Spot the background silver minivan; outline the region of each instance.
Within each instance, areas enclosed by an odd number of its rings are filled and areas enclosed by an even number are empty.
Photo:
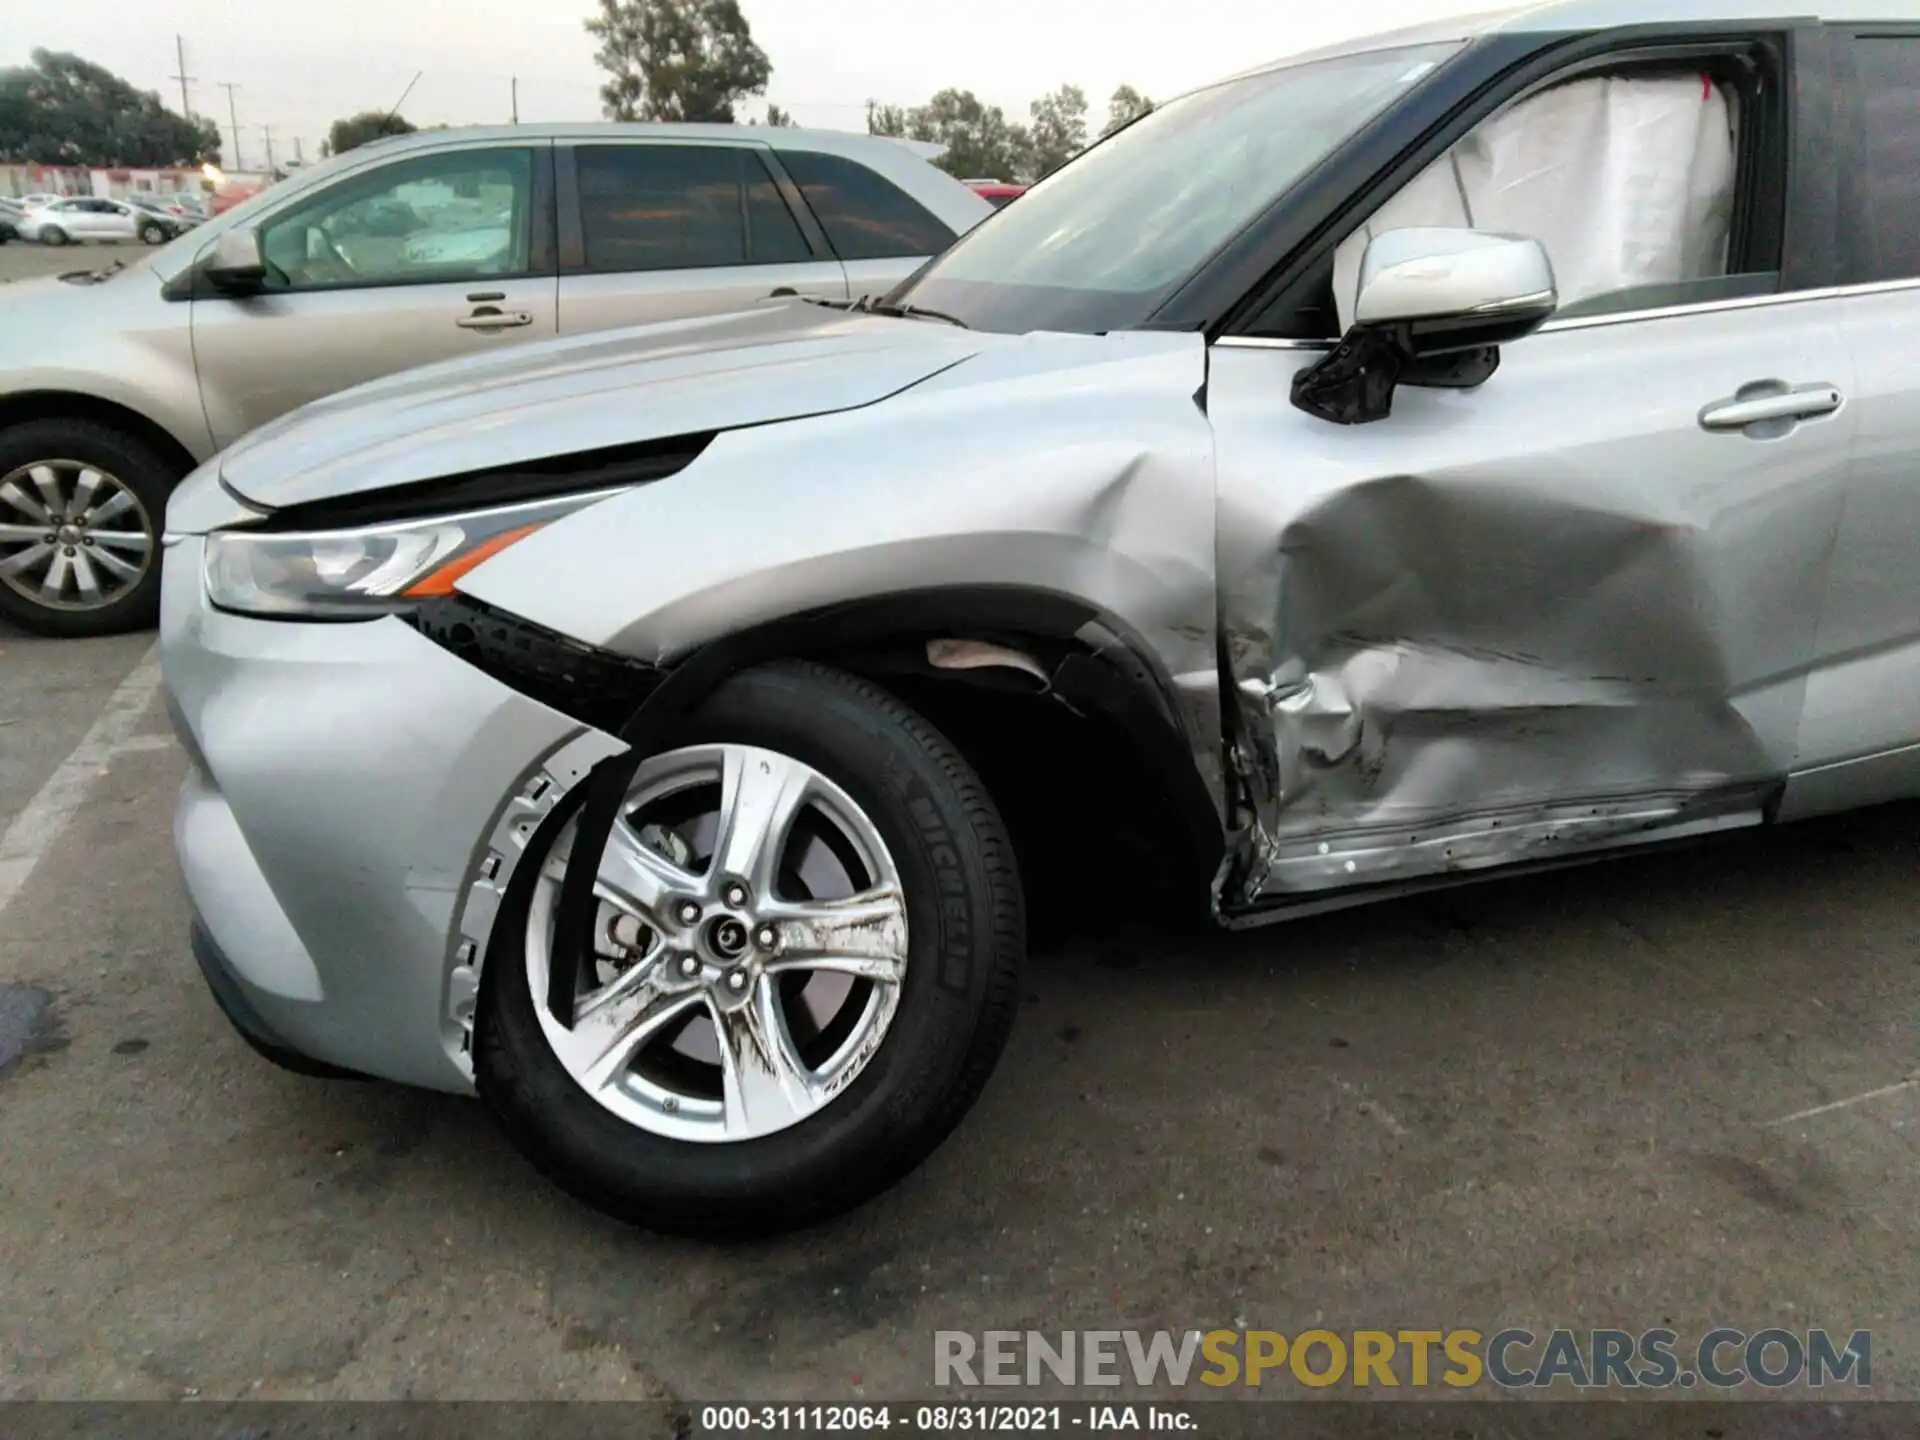
[[[938,148],[887,138],[793,129],[695,125],[579,125],[428,132],[374,142],[300,174],[134,263],[0,288],[0,612],[43,634],[97,635],[151,624],[157,608],[159,541],[167,493],[192,467],[254,428],[308,401],[398,370],[518,343],[747,307],[778,291],[842,300],[887,290],[994,211],[986,200],[926,162]]]

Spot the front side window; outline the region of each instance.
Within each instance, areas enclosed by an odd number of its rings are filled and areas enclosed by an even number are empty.
[[[1047,329],[1095,333],[1141,325],[1217,252],[1285,195],[1306,173],[1461,50],[1452,43],[1372,51],[1277,69],[1211,86],[1172,101],[1123,129],[1050,176],[956,244],[893,299],[951,315],[976,328],[1014,332]]]
[[[1739,158],[1741,96],[1731,85],[1696,67],[1589,76],[1547,88],[1492,115],[1397,193],[1337,247],[1333,280],[1341,332],[1352,324],[1362,261],[1370,240],[1393,230],[1434,227],[1526,235],[1541,242],[1552,262],[1563,317],[1646,309],[1764,291],[1774,283],[1771,273],[1744,276],[1728,273]]]
[[[1861,36],[1854,43],[1860,149],[1856,165],[1842,181],[1847,213],[1842,242],[1845,284],[1920,278],[1920,101],[1920,36]]]
[[[762,160],[750,147],[717,145],[632,144],[577,147],[576,158],[586,270],[593,273],[645,272],[803,262],[812,258],[806,240]]]
[[[953,242],[954,232],[906,193],[869,168],[840,156],[810,151],[782,151],[781,161],[816,215],[834,251],[845,261],[923,257],[938,254]]]
[[[529,272],[532,230],[532,155],[523,149],[485,149],[424,156],[391,164],[333,187],[264,223],[261,232],[270,289],[300,291],[415,283],[442,283],[508,278]]]

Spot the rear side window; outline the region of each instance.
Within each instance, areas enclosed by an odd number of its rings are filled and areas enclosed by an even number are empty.
[[[1851,178],[1850,224],[1843,227],[1848,283],[1862,283],[1920,277],[1920,97],[1920,37],[1862,37],[1854,41],[1859,134],[1858,164]]]
[[[782,150],[781,161],[818,218],[830,244],[844,261],[930,256],[947,249],[955,233],[900,188],[860,164],[838,156],[814,152]]]
[[[813,258],[802,233],[761,158],[750,149],[731,146],[633,145],[579,147],[576,152],[586,269],[594,274],[804,262]]]

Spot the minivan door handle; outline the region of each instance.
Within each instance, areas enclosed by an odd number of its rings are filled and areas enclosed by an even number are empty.
[[[1826,382],[1791,387],[1780,381],[1765,381],[1743,386],[1735,396],[1710,404],[1699,413],[1701,427],[1713,432],[1744,431],[1754,438],[1769,438],[1787,433],[1799,421],[1831,414],[1842,408],[1843,395],[1837,386]]]
[[[530,325],[534,318],[526,311],[504,312],[495,306],[483,305],[455,322],[459,327],[481,331],[491,331]]]

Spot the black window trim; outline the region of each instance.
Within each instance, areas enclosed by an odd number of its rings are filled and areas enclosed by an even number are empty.
[[[1497,108],[1571,70],[1631,55],[1725,49],[1780,37],[1786,155],[1781,289],[1818,289],[1828,272],[1825,248],[1804,243],[1832,211],[1803,185],[1810,168],[1801,114],[1801,88],[1808,80],[1824,89],[1826,50],[1814,24],[1788,17],[1777,21],[1702,22],[1618,27],[1576,34],[1496,33],[1481,37],[1350,139],[1225,245],[1163,304],[1142,328],[1202,331],[1211,341],[1226,337],[1264,339],[1252,325],[1350,229],[1349,218],[1397,190]]]
[[[1834,222],[1830,244],[1836,284],[1847,290],[1871,290],[1920,284],[1920,275],[1867,280],[1851,278],[1857,266],[1848,219],[1866,216],[1867,198],[1864,188],[1867,172],[1866,98],[1858,83],[1857,48],[1859,41],[1882,39],[1905,40],[1920,44],[1920,22],[1841,20],[1824,24],[1823,33],[1831,44],[1832,97],[1829,112],[1832,123],[1831,154],[1841,158],[1830,166]]]
[[[838,260],[817,220],[777,158],[777,148],[755,139],[711,140],[674,137],[636,136],[632,137],[584,137],[556,142],[554,160],[558,210],[558,274],[563,278],[615,275],[683,275],[700,271],[740,271],[784,264],[829,263]],[[758,157],[792,216],[810,252],[808,261],[750,262],[740,265],[679,267],[674,269],[604,270],[588,267],[584,229],[584,213],[579,181],[578,152],[581,148],[662,147],[725,149]],[[738,199],[744,211],[747,199],[743,184]]]

